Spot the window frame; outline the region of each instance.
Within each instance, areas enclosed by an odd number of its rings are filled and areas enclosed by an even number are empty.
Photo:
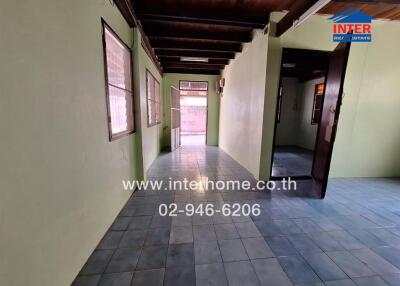
[[[320,123],[322,112],[321,114],[323,107],[323,99],[325,91],[325,83],[316,83],[314,87],[314,93],[313,104],[311,112],[311,125],[317,125]],[[321,104],[320,108],[318,109],[320,112],[319,118],[316,121],[315,117],[316,103],[317,96],[320,96],[321,98],[320,104]],[[321,94],[318,93],[318,87],[322,85],[323,86],[323,90]]]
[[[160,83],[152,73],[147,69],[146,70],[146,95],[147,115],[147,127],[151,127],[161,124],[161,111],[162,113],[161,106],[161,87]],[[157,83],[159,87],[159,101],[154,100],[155,104],[158,104],[159,106],[159,121],[157,121],[157,116],[155,113],[155,122],[151,124],[150,123],[149,105],[149,101],[151,101],[151,99],[149,99],[149,91],[148,80],[149,74],[154,80],[154,91],[156,90],[155,88],[155,84]],[[154,110],[157,110],[156,106]],[[155,97],[156,99],[156,95],[155,93]]]
[[[179,88],[177,88],[181,91],[207,91],[208,94],[209,88],[209,82],[206,80],[179,80]],[[207,88],[206,90],[200,89],[181,89],[181,82],[198,82],[207,83]]]
[[[133,55],[132,50],[118,35],[107,23],[103,18],[101,18],[102,28],[103,57],[104,63],[105,84],[106,98],[107,124],[108,128],[109,142],[117,140],[126,136],[128,136],[136,132],[135,108],[134,87],[133,64]],[[109,86],[115,86],[109,83],[108,76],[107,49],[106,51],[106,28],[128,51],[130,56],[131,84],[131,91],[122,88],[116,87],[127,92],[131,92],[132,102],[131,100],[132,112],[132,121],[133,119],[132,129],[116,133],[112,132],[111,118],[110,101]]]

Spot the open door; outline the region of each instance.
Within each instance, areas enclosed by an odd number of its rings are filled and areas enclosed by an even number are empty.
[[[313,182],[313,190],[319,197],[324,198],[326,191],[331,160],[338,122],[342,100],[343,86],[347,64],[351,43],[340,43],[332,53],[326,79],[324,101],[316,141],[314,159],[312,172]]]
[[[171,151],[175,150],[176,149],[181,145],[180,140],[181,136],[180,135],[181,130],[180,129],[180,95],[179,90],[173,87],[171,87]]]

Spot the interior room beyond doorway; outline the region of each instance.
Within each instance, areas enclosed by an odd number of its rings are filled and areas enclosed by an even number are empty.
[[[322,107],[324,92],[326,73],[329,61],[329,52],[310,50],[288,49],[284,49],[282,59],[280,84],[276,117],[273,160],[271,177],[311,177],[314,149]]]

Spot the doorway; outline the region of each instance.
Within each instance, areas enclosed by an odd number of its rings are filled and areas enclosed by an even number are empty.
[[[283,49],[280,75],[280,85],[278,94],[273,153],[272,159],[271,178],[278,179],[285,177],[311,179],[312,173],[313,157],[319,124],[325,86],[326,75],[329,63],[330,52],[313,50],[289,49]]]
[[[271,179],[278,179],[289,177],[296,179],[311,179],[312,187],[309,191],[308,195],[324,198],[326,191],[333,148],[335,140],[343,94],[343,87],[351,43],[341,43],[331,52],[311,50],[289,49],[283,49],[280,76],[280,86],[277,98],[277,105],[271,164]]]
[[[181,80],[179,83],[180,105],[180,142],[182,146],[193,145],[202,145],[206,144],[207,130],[207,111],[208,81],[191,81]]]

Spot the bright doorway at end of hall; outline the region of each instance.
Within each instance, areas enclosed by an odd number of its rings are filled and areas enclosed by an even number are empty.
[[[207,105],[208,85],[208,81],[191,81],[181,80],[179,83],[180,105],[180,127],[181,125],[180,139],[181,145],[202,145],[206,144],[207,130]]]

